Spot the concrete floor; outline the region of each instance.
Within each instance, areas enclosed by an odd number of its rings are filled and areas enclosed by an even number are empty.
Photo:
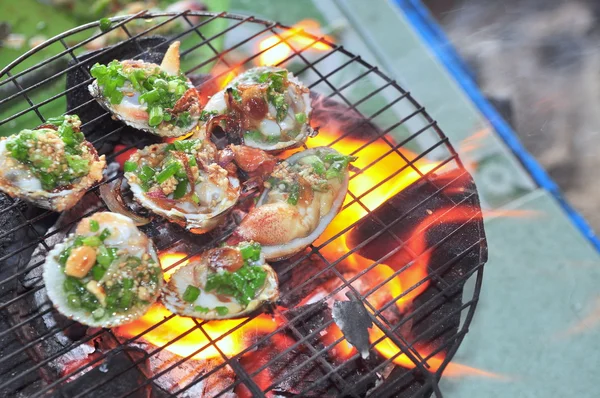
[[[597,171],[600,167],[600,94],[600,2],[593,0],[424,0],[440,23],[457,50],[470,66],[482,91],[488,96],[500,101],[502,110],[510,121],[526,147],[540,162],[559,185],[567,198],[587,219],[596,231],[600,231],[600,213],[596,211],[600,198],[600,186],[597,182]]]

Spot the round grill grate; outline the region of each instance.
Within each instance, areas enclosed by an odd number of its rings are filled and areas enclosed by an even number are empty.
[[[326,234],[300,255],[274,265],[281,280],[281,302],[271,308],[271,315],[255,314],[242,320],[220,323],[181,319],[163,311],[126,332],[119,329],[87,329],[58,315],[47,300],[41,274],[44,255],[79,219],[104,208],[95,186],[74,209],[59,217],[3,195],[0,202],[0,310],[4,314],[1,328],[0,391],[3,395],[126,396],[145,394],[191,396],[366,396],[441,396],[438,385],[442,372],[457,373],[450,361],[466,333],[477,303],[487,251],[478,197],[473,181],[440,128],[410,94],[374,66],[327,39],[257,18],[223,13],[192,12],[155,14],[143,13],[113,19],[110,29],[102,33],[94,22],[60,34],[17,59],[0,72],[0,133],[6,135],[44,123],[46,119],[68,112],[80,115],[87,139],[111,162],[157,140],[116,122],[86,92],[92,80],[88,70],[94,63],[131,58],[159,62],[169,42],[181,40],[182,68],[206,98],[244,69],[266,63],[287,67],[311,89],[315,108],[312,123],[321,133],[307,142],[308,147],[327,145],[360,158],[351,172],[350,189],[342,210]],[[226,226],[207,235],[192,236],[172,225],[156,219],[144,229],[155,240],[160,251],[174,258],[167,271],[222,240],[231,232]],[[349,349],[331,314],[332,302],[344,300],[356,306],[350,312],[372,322],[368,360]],[[149,337],[159,330],[172,331],[160,341]],[[183,352],[177,350],[178,342],[194,342]],[[262,329],[255,325],[270,319],[278,321]],[[105,184],[122,176],[117,171],[106,178]]]

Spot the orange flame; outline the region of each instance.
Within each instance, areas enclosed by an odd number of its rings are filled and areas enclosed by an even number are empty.
[[[175,316],[152,330],[148,330],[165,319],[172,315],[166,308],[159,304],[155,304],[143,317],[133,322],[117,328],[117,334],[126,337],[132,337],[147,331],[142,338],[158,347],[162,347],[171,352],[182,357],[192,355],[192,359],[208,359],[221,357],[217,349],[211,344],[209,339],[191,318]],[[276,329],[277,323],[267,315],[261,315],[224,337],[214,344],[226,355],[235,355],[247,347],[250,341],[249,337],[258,333],[269,333]],[[201,325],[204,330],[213,341],[244,322],[246,318],[231,320],[211,321]]]
[[[394,357],[392,362],[405,368],[411,369],[415,367],[415,363],[394,343],[387,337],[375,345],[375,349],[383,356],[388,359]],[[454,377],[475,376],[491,378],[508,381],[510,378],[504,375],[498,374],[456,363],[450,362],[444,370],[444,376]],[[427,359],[428,370],[432,372],[437,372],[444,361],[444,356],[438,353]],[[373,343],[385,335],[378,327],[372,327],[369,340]],[[429,355],[428,349],[418,349],[419,355],[424,358]]]
[[[404,148],[398,149],[398,153],[382,140],[378,140],[362,148],[364,141],[352,138],[344,138],[331,146],[344,154],[355,153],[358,158],[352,165],[364,170],[349,182],[349,192],[358,198],[363,206],[348,197],[342,210],[314,245],[318,246],[355,223],[367,214],[365,207],[371,212],[390,198],[420,179],[422,175],[436,169],[440,163],[420,160],[396,174],[393,173],[417,156]],[[409,248],[418,258],[405,270],[394,276],[398,269],[383,263],[373,266],[374,262],[356,253],[351,254],[336,267],[348,275],[356,274],[366,269],[370,270],[352,282],[352,286],[362,294],[386,280],[388,281],[368,297],[369,303],[376,308],[380,308],[392,299],[401,311],[428,287],[428,266],[431,253],[427,253],[426,231],[433,226],[448,223],[466,222],[474,217],[479,217],[472,208],[460,208],[438,210],[427,217],[415,228],[410,240],[407,244]],[[395,357],[392,362],[406,368],[414,368],[414,363],[388,337],[375,345],[375,349],[386,358]],[[445,368],[444,375],[455,376],[475,375],[503,379],[507,377],[460,364],[450,363]],[[347,254],[349,250],[345,234],[336,241],[331,242],[320,251],[329,261],[333,261]],[[318,136],[309,141],[311,147],[331,144],[339,135],[339,133],[321,129]],[[343,335],[334,323],[328,329],[323,341],[329,346]],[[430,357],[427,362],[431,371],[437,371],[445,359],[442,353]],[[345,360],[355,354],[356,350],[352,347],[339,350],[335,355]],[[384,336],[380,329],[374,327],[369,331],[371,344]],[[422,283],[401,298],[397,299],[403,292],[403,286],[414,286]],[[349,346],[343,342],[336,345],[336,349]],[[419,349],[419,355],[427,355],[427,349]],[[382,179],[387,181],[373,189]]]
[[[345,233],[325,245],[321,251],[327,260],[333,261],[346,256],[336,267],[349,279],[354,279],[352,286],[362,294],[373,291],[367,298],[372,308],[380,308],[393,300],[400,311],[405,311],[410,303],[428,287],[428,266],[431,254],[428,250],[426,234],[430,228],[440,224],[464,222],[479,216],[474,209],[458,207],[434,211],[416,227],[407,246],[417,257],[406,270],[397,273],[404,264],[393,266],[383,263],[374,266],[374,261],[355,253],[348,256],[349,249]],[[380,139],[366,145],[365,141],[353,138],[343,138],[331,146],[345,154],[354,153],[359,158],[352,164],[361,171],[349,181],[349,193],[344,204],[345,208],[338,214],[314,245],[319,246],[356,222],[392,197],[420,179],[422,175],[436,169],[439,164],[422,159],[398,172],[408,162],[416,158],[415,154],[402,148],[397,149]],[[195,359],[209,359],[221,356],[209,340],[220,339],[216,344],[225,355],[234,355],[248,347],[254,335],[276,331],[281,321],[262,314],[243,325],[247,318],[202,323],[205,334],[193,319],[174,316],[158,303],[140,320],[118,328],[118,335],[130,337],[140,334],[170,316],[165,323],[146,332],[143,336],[147,341],[180,356],[191,356]],[[375,344],[384,335],[380,329],[373,327],[370,331],[370,341],[382,356],[393,359],[394,364],[408,368],[415,366],[408,356],[397,346],[387,338]],[[451,362],[445,369],[444,374],[452,376],[475,375],[503,379],[503,376]],[[286,57],[291,50],[286,44],[280,43],[262,55],[261,64],[273,64]],[[311,147],[328,145],[341,135],[337,131],[321,129],[318,136],[308,141]],[[330,352],[339,360],[346,360],[357,354],[356,349],[343,340]],[[330,324],[321,338],[326,345],[331,345],[344,336],[336,324]],[[187,257],[182,253],[163,253],[160,257],[163,268],[168,268]],[[445,359],[442,353],[431,356],[427,361],[431,371],[437,371]],[[236,74],[230,70],[218,83],[223,88]],[[261,386],[270,384],[271,378],[267,368],[259,380]],[[313,295],[326,294],[342,285],[339,280],[337,286],[328,286]],[[285,36],[291,41],[295,31],[296,27],[286,32]],[[418,350],[421,357],[432,351],[425,347]],[[399,299],[406,287],[419,285]],[[169,269],[164,277],[168,280],[175,269]],[[275,344],[289,344],[279,338]],[[225,336],[227,332],[239,326],[240,328]],[[386,281],[378,290],[373,288]],[[190,260],[185,260],[179,266],[187,264]],[[271,46],[280,40],[276,37]],[[311,300],[309,296],[303,302]]]
[[[309,46],[311,50],[326,51],[332,49],[329,45],[323,42],[315,40],[303,34],[302,31],[310,32],[318,37],[323,36],[318,22],[308,19],[306,19],[299,22],[289,29],[278,35],[271,35],[259,43],[259,50],[265,52],[260,55],[258,62],[261,65],[271,66],[279,64],[292,54],[293,49],[290,45],[299,49]],[[324,36],[326,40],[333,42],[332,37]]]
[[[117,336],[132,337],[144,332],[143,339],[158,347],[166,345],[165,349],[181,357],[185,357],[193,354],[192,359],[208,359],[221,357],[218,351],[211,343],[203,331],[199,329],[195,321],[190,318],[175,316],[159,326],[148,330],[173,314],[160,304],[155,304],[143,317],[133,322],[117,328]],[[277,329],[279,321],[267,315],[260,315],[243,325],[238,329],[224,337],[215,344],[226,356],[235,355],[249,346],[253,336],[263,333],[268,333]],[[242,318],[233,320],[208,321],[201,326],[211,339],[215,340],[243,323],[248,318]],[[164,270],[188,256],[183,253],[161,253],[159,257]],[[167,282],[174,271],[195,259],[193,257],[184,261],[176,267],[165,272],[165,278]]]

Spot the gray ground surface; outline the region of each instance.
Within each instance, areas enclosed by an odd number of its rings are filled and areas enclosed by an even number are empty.
[[[510,105],[508,118],[526,147],[540,162],[560,186],[568,199],[588,220],[596,231],[600,231],[600,213],[596,211],[600,198],[600,185],[597,180],[600,170],[600,47],[600,1],[589,0],[425,0],[457,49],[472,69],[483,92],[488,96],[501,100]]]

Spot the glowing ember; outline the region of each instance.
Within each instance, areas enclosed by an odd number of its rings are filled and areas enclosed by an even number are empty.
[[[315,40],[303,34],[303,31],[309,32],[319,37],[323,36],[318,22],[307,19],[299,22],[289,29],[278,35],[274,35],[270,36],[259,43],[259,51],[266,51],[261,54],[258,60],[259,64],[267,66],[277,65],[283,61],[294,51],[287,43],[292,44],[297,50],[309,46],[311,50],[326,51],[332,49],[329,45],[320,41],[315,42]],[[325,36],[326,40],[333,42],[332,38]]]

